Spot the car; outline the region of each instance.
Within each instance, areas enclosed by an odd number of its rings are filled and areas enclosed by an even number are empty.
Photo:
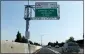
[[[58,44],[57,46],[56,44],[55,48],[59,48]]]
[[[50,44],[48,47],[51,48]]]
[[[74,42],[68,42],[67,44],[66,42],[62,48],[62,52],[65,53],[78,53],[80,50],[80,48],[78,44]]]

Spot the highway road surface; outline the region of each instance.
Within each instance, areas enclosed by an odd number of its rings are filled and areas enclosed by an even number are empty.
[[[42,47],[42,48],[38,50],[33,54],[59,54],[59,52],[55,51],[50,48],[46,47]]]
[[[64,54],[66,53],[62,53],[62,51],[61,47],[57,48],[53,47],[50,48],[46,47],[42,47],[42,48],[38,50],[33,54]],[[83,54],[84,53],[83,49],[80,49],[80,50],[79,54]]]

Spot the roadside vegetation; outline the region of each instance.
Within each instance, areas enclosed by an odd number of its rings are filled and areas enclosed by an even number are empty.
[[[80,48],[84,48],[84,39],[76,40],[74,40],[74,38],[72,36],[64,42],[58,43],[58,41],[54,42],[55,43],[51,42],[48,42],[47,46],[48,45],[49,46],[50,45],[51,47],[55,47],[57,44],[60,48],[61,47],[66,43],[71,42],[76,42],[79,46]]]
[[[16,37],[15,42],[23,43],[29,43],[33,45],[37,45],[40,46],[40,44],[36,42],[33,43],[30,39],[29,42],[28,41],[25,37],[26,36],[21,36],[21,34],[18,30]]]

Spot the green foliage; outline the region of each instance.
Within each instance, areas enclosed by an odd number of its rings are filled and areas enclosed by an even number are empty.
[[[51,45],[51,42],[48,42],[48,46]]]
[[[36,45],[40,46],[40,44],[35,42],[34,41],[34,45]]]
[[[22,37],[20,32],[18,30],[16,37],[15,42],[24,43],[28,43],[28,41],[24,36]],[[40,44],[35,42],[34,45],[39,45],[40,47]],[[29,40],[29,43],[32,44],[33,44],[33,42]]]
[[[60,46],[61,47],[66,43],[62,42],[57,44]]]
[[[58,41],[56,41],[55,45],[58,45]]]
[[[22,40],[21,42],[24,43],[28,43],[28,41],[23,35]]]
[[[26,43],[28,43],[28,41],[24,36],[22,37],[20,32],[18,30],[16,37],[15,42]]]
[[[79,44],[78,45],[82,48],[84,48],[84,39],[82,39],[80,40],[74,41]]]
[[[67,40],[65,41],[67,42],[75,42],[74,38],[72,36]]]
[[[21,39],[21,34],[18,30],[16,37],[15,42],[21,42],[22,38]]]
[[[57,41],[53,43],[52,42],[48,42],[48,47],[49,45],[54,47],[57,45],[58,45],[58,41]]]
[[[33,44],[33,42],[31,41],[28,42],[31,44]]]

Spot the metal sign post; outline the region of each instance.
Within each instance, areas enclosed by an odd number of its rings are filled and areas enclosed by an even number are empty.
[[[26,4],[25,9],[25,15],[24,19],[26,20],[26,26],[25,37],[28,41],[28,46],[29,46],[29,40],[28,40],[29,38],[29,30],[28,32],[29,26],[29,20],[30,22],[29,15],[29,8]],[[28,49],[28,50],[30,54],[30,49]],[[29,48],[29,47],[28,47],[28,48]]]
[[[29,34],[30,34],[28,30],[29,28],[29,23],[30,19],[29,15],[29,11],[30,5],[29,7],[29,2],[28,0],[28,5],[25,5],[25,11],[24,18],[26,21],[26,26],[25,37],[28,41],[28,52],[31,53],[30,51],[30,47],[29,38]]]

